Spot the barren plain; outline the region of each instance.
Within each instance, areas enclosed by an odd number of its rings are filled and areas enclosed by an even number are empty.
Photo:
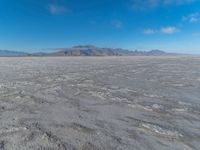
[[[48,57],[4,58],[0,58],[0,149],[3,150],[200,150],[200,58],[189,56],[151,57],[144,57]]]

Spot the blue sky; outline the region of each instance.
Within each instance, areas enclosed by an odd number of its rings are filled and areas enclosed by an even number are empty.
[[[200,54],[200,0],[97,0],[26,0],[0,0],[0,49],[16,50],[21,51],[34,52],[52,48],[62,48],[82,44],[92,44],[101,47],[118,47],[136,50],[134,49],[144,50],[159,49],[171,52],[189,53]]]

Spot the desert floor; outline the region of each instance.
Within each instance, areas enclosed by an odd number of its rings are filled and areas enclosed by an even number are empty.
[[[0,58],[0,149],[3,150],[60,150],[64,149],[71,150],[200,150],[200,57],[185,56],[163,57],[140,57],[73,57],[9,58]]]

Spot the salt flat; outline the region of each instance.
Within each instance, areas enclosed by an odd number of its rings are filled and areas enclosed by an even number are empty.
[[[6,58],[0,58],[0,149],[10,150],[44,150],[56,149],[79,150],[187,150],[200,150],[200,58],[189,56],[163,57],[144,57],[74,57]]]

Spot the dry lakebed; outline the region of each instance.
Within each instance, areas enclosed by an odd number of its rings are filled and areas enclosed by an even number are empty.
[[[0,58],[0,150],[200,150],[200,57],[188,56],[166,56],[162,57],[158,56],[154,57],[132,56],[134,57],[38,57]]]

